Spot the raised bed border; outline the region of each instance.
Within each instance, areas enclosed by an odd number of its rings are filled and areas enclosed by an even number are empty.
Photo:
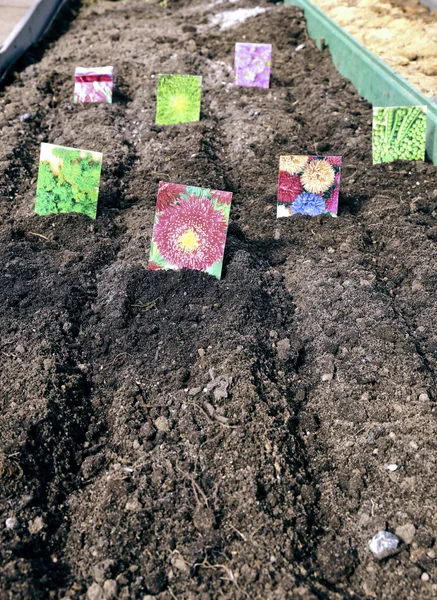
[[[339,72],[353,83],[360,95],[375,106],[394,106],[427,105],[427,130],[426,151],[430,160],[437,166],[437,105],[428,98],[371,52],[329,17],[309,0],[284,0],[285,4],[296,5],[303,9],[307,23],[308,34],[316,41],[318,48],[323,50],[324,46],[329,46],[333,61]]]
[[[47,31],[59,11],[67,0],[36,0],[12,31],[4,42],[0,47],[0,83],[13,66],[16,61],[25,53],[28,48],[39,41]]]

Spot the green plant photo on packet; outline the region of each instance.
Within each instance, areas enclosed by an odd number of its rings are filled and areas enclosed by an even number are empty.
[[[200,121],[200,116],[202,81],[202,77],[190,75],[170,75],[158,74],[158,81],[156,119],[156,124],[165,125],[193,122]]]
[[[62,213],[82,213],[93,219],[96,217],[100,178],[102,163],[102,153],[42,143],[41,148],[35,204],[35,211],[39,216]]]
[[[427,106],[410,106],[408,107],[381,107],[373,109],[372,148],[373,164],[385,162],[392,162],[398,160],[425,160]]]

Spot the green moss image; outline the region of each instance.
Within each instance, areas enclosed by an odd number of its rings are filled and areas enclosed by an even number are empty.
[[[82,213],[95,220],[96,215],[102,160],[102,153],[74,149],[48,144],[41,144],[41,151],[36,194],[35,211],[38,215],[45,215],[61,213]]]
[[[156,124],[166,125],[199,121],[200,117],[201,95],[202,78],[200,76],[182,75],[165,75],[159,74],[158,79],[157,104],[156,119]]]
[[[373,108],[372,152],[373,156],[373,164],[398,160],[424,160],[425,156],[426,134],[426,106],[413,106],[409,107]]]

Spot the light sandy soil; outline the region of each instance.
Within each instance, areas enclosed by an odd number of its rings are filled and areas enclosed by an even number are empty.
[[[311,0],[321,9],[391,67],[426,95],[432,97],[437,95],[437,11],[431,11],[414,0],[397,1],[383,0]]]

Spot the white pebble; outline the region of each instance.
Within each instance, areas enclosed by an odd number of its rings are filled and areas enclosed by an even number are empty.
[[[381,530],[369,541],[369,548],[374,555],[379,559],[382,559],[386,557],[390,556],[395,553],[398,547],[400,539],[395,535],[387,531]]]
[[[394,472],[395,471],[399,468],[398,465],[394,464],[385,464],[383,469]]]
[[[424,572],[425,573],[422,573],[421,577],[422,581],[425,581],[426,582],[430,580],[430,577],[428,573]]]
[[[5,520],[5,525],[7,529],[14,529],[18,524],[18,520],[14,517],[10,517]]]

